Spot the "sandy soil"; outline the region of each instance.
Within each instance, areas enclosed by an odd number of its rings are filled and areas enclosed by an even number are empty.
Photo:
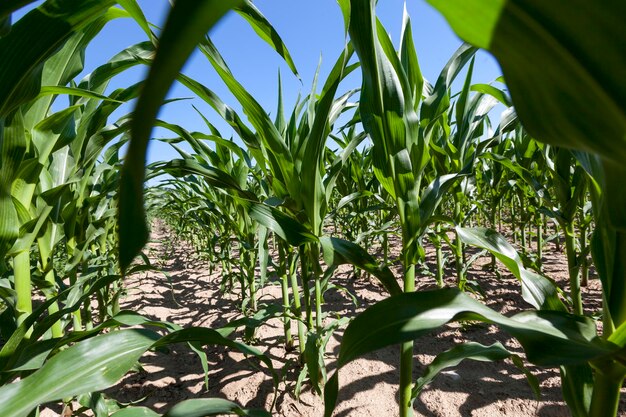
[[[276,398],[269,372],[241,354],[222,347],[206,347],[209,360],[209,382],[207,390],[199,358],[185,345],[177,345],[167,353],[149,353],[142,358],[143,370],[130,374],[116,385],[106,393],[121,402],[148,406],[161,413],[183,399],[203,397],[222,397],[238,403],[245,407],[270,409],[275,400],[274,416],[322,416],[322,400],[306,387],[298,401],[293,394],[299,370],[297,353],[284,350],[282,321],[273,318],[257,331],[255,345],[272,359],[275,368],[282,377]],[[541,399],[536,399],[525,378],[510,361],[495,363],[466,361],[441,375],[423,391],[414,404],[417,416],[566,416],[568,411],[561,398],[558,370],[540,368],[527,364],[541,383]],[[232,295],[222,296],[219,291],[220,271],[210,272],[206,262],[195,259],[183,243],[175,241],[162,224],[155,224],[149,250],[150,256],[169,276],[172,284],[163,274],[151,273],[134,276],[127,282],[128,294],[121,306],[152,318],[181,324],[217,328],[238,317],[238,297]],[[399,347],[390,347],[370,354],[347,365],[340,371],[340,394],[335,416],[398,416],[398,411]],[[519,344],[493,326],[481,325],[452,325],[440,332],[420,339],[415,344],[415,378],[436,355],[460,342],[470,340],[488,344],[499,341],[523,357]],[[483,268],[489,261],[486,257],[476,262],[469,272],[469,279],[478,282],[485,294],[482,302],[505,314],[530,307],[521,299],[519,282],[502,269],[502,279]],[[351,317],[384,297],[380,287],[371,279],[355,279],[347,267],[333,279],[357,297],[358,307],[342,292],[330,290],[325,294],[324,310],[332,317]],[[566,265],[564,257],[550,243],[544,263],[545,274],[558,281],[566,289]],[[582,295],[588,312],[598,311],[601,298],[599,282],[592,279]],[[330,338],[325,362],[332,373],[343,331],[339,330]],[[260,290],[261,304],[280,303],[280,286],[276,283]],[[419,280],[419,289],[434,288],[433,276],[425,276]],[[620,415],[626,415],[626,405],[622,401]],[[430,267],[434,269],[433,255],[429,253]],[[448,270],[448,276],[454,277],[454,270]]]

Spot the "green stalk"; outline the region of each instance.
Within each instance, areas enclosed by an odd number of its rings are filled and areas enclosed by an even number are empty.
[[[251,261],[248,271],[248,279],[250,298],[250,308],[254,314],[257,310],[257,299],[256,291],[257,293],[255,274],[255,263]]]
[[[283,307],[285,312],[284,321],[285,347],[286,351],[291,351],[293,348],[293,338],[291,332],[291,320],[287,314],[289,310],[290,306],[289,302],[288,283],[288,277],[286,273],[281,276],[281,283],[283,302]]]
[[[413,417],[412,406],[412,392],[413,378],[412,374],[413,366],[413,341],[402,343],[401,347],[400,368],[400,417]],[[412,264],[405,267],[404,284],[404,292],[411,292],[415,291],[415,264]]]
[[[513,228],[513,243],[517,245],[518,239],[518,231],[516,226],[515,228],[516,222],[516,200],[513,195],[511,199],[511,224]]]
[[[315,308],[316,312],[315,323],[317,332],[319,335],[323,326],[322,319],[322,307],[323,301],[321,287],[321,278],[322,274],[319,262],[320,253],[318,244],[310,243],[309,250],[313,276],[315,288]]]
[[[589,266],[588,257],[586,254],[581,261],[581,287],[586,287],[588,284]],[[587,227],[583,228],[585,229],[580,230],[580,244],[581,252],[583,252],[587,249],[588,245]]]
[[[589,417],[608,417],[617,415],[622,384],[624,379],[622,371],[615,375],[611,372],[607,373],[596,371],[590,408]]]
[[[577,265],[575,243],[574,226],[571,222],[563,227],[565,234],[566,255],[567,257],[569,277],[570,289],[570,296],[572,300],[573,308],[573,313],[579,315],[583,315],[583,309],[581,293],[580,278],[579,269],[581,268]]]
[[[310,269],[310,260],[308,254],[309,254],[305,246],[300,246],[300,254],[301,274],[303,295],[303,299],[302,301],[305,312],[305,320],[306,324],[309,329],[313,327],[313,323],[310,290],[309,285],[311,272]]]
[[[498,224],[498,232],[501,233],[502,233],[502,216],[503,218],[502,211],[502,206],[501,202],[498,202],[497,205],[497,212],[498,220],[497,218]]]
[[[443,278],[444,274],[443,255],[441,240],[440,238],[441,234],[441,225],[442,224],[438,223],[435,229],[436,237],[434,242],[436,250],[436,281],[439,288],[443,288],[444,284],[444,280]]]
[[[303,357],[306,341],[305,334],[306,336],[306,328],[304,323],[302,320],[302,308],[300,291],[297,276],[297,257],[291,249],[288,249],[289,274],[291,282],[292,292],[294,299],[294,315],[297,319],[298,327],[298,339],[299,349],[302,361]]]
[[[285,250],[282,243],[277,245],[274,239],[274,245],[277,249],[279,254],[279,261],[278,270],[281,280],[281,286],[283,302],[283,310],[284,314],[283,319],[284,324],[285,348],[288,351],[292,350],[293,346],[293,340],[291,332],[291,320],[289,316],[290,302],[288,288],[289,283],[288,270],[288,258],[285,253]]]
[[[383,261],[384,265],[388,265],[388,260],[389,262],[388,255],[388,246],[389,248],[388,239],[388,233],[385,231],[383,234],[382,251],[383,249]]]
[[[540,270],[541,270],[542,265],[543,251],[543,231],[542,227],[543,223],[543,219],[544,215],[540,213],[540,217],[538,222],[537,223],[537,264]]]
[[[75,230],[76,223],[72,222],[70,225],[71,234],[69,235],[71,236],[67,241],[66,245],[68,250],[68,259],[72,260],[76,254],[77,247]],[[72,313],[73,327],[73,331],[79,331],[83,330],[82,325],[82,321],[80,308]],[[75,267],[68,273],[70,284],[70,286],[75,285],[77,281],[77,267]]]
[[[43,271],[45,271],[44,280],[50,284],[54,289],[56,286],[55,274],[51,264],[52,262],[50,246],[46,238],[40,238],[38,241],[38,246],[40,254],[40,259]],[[52,338],[63,337],[63,330],[61,321],[60,320],[51,325]],[[49,316],[59,311],[59,305],[55,300],[48,309]],[[45,295],[48,300],[55,297],[57,291],[49,290],[45,291]],[[52,228],[48,227],[46,235],[53,233]]]
[[[84,304],[85,326],[85,330],[92,330],[93,328],[93,318],[91,304],[90,299],[86,300]]]
[[[466,277],[464,271],[463,245],[459,236],[456,232],[456,242],[454,247],[455,253],[457,279],[458,289],[464,290],[466,283]],[[459,223],[460,216],[461,210],[461,206],[460,202],[456,201],[454,209],[454,214],[455,220]]]
[[[522,254],[526,254],[527,250],[527,244],[526,223],[525,208],[524,201],[523,197],[519,196],[520,212],[520,231],[521,235],[520,240]]]
[[[15,289],[17,297],[16,309],[17,313],[16,317],[18,326],[24,321],[26,317],[32,313],[32,291],[31,282],[30,259],[30,255],[29,251],[22,251],[13,258]]]

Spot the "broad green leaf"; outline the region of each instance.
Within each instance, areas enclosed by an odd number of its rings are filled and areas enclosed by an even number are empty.
[[[418,133],[419,127],[411,86],[400,60],[388,35],[375,16],[375,0],[352,0],[351,5],[350,25],[349,30],[351,40],[360,59],[363,79],[359,110],[365,131],[370,135],[374,145],[373,158],[375,175],[388,193],[394,197],[397,203],[404,243],[405,264],[416,264],[419,252],[417,238],[420,234],[419,217],[419,180],[420,170],[425,158],[426,144]],[[416,159],[412,153],[413,147],[419,149]]]
[[[23,126],[23,119],[21,111],[18,110],[9,118],[5,121],[0,119],[0,156],[2,163],[0,166],[0,260],[2,260],[19,236],[19,230],[20,222],[18,218],[18,213],[13,201],[11,186],[17,175],[18,171],[26,152],[27,142]]]
[[[403,67],[408,79],[411,90],[411,95],[413,98],[413,108],[418,108],[418,105],[422,98],[422,94],[424,81],[419,64],[413,39],[413,35],[411,23],[406,7],[406,2],[404,5],[403,15],[402,32],[400,44],[400,57]]]
[[[129,14],[139,25],[151,42],[157,44],[158,42],[156,37],[150,28],[150,25],[136,0],[117,0],[117,3],[125,9]]]
[[[612,344],[597,339],[595,325],[591,319],[556,311],[525,311],[509,317],[504,316],[485,306],[468,295],[456,289],[449,288],[440,290],[405,293],[388,298],[367,309],[353,320],[346,329],[341,346],[337,363],[338,370],[327,383],[325,391],[325,415],[330,416],[335,406],[338,390],[338,373],[342,366],[362,355],[387,346],[416,339],[431,332],[452,321],[474,320],[497,325],[520,342],[530,362],[543,366],[573,365],[586,363],[591,360],[614,356],[619,348]]]
[[[9,415],[17,417],[25,417],[39,404],[88,392],[104,389],[118,381],[135,363],[141,356],[155,341],[155,333],[144,330],[124,330],[102,335],[86,340],[67,349],[54,356],[40,369],[28,377],[0,388],[0,415]]]
[[[587,364],[582,364],[578,365],[560,366],[560,372],[563,397],[573,417],[588,417],[590,408],[594,381],[592,368]]]
[[[220,54],[210,40],[206,39],[200,46],[200,48],[231,92],[235,96],[252,125],[256,130],[256,135],[263,146],[263,155],[270,165],[273,178],[272,185],[275,191],[287,192],[291,196],[298,196],[301,190],[295,170],[293,156],[284,140],[267,113],[258,102],[239,82],[233,75]],[[282,199],[285,195],[276,194]]]
[[[232,190],[235,194],[247,199],[255,199],[255,196],[247,191],[241,189],[237,180],[227,173],[218,169],[208,166],[202,165],[194,159],[176,159],[162,165],[160,169],[175,177],[179,177],[191,174],[201,175],[207,182],[213,186],[227,190]]]
[[[72,34],[104,14],[115,2],[111,0],[86,0],[76,4],[58,0],[52,0],[31,11],[13,25],[11,32],[6,37],[0,38],[0,62],[12,64],[0,66],[0,118],[4,118],[18,106],[29,101],[39,93],[43,65],[64,43]]]
[[[626,3],[620,0],[593,2],[582,0],[565,1],[517,0],[427,0],[442,13],[460,37],[492,52],[500,64],[516,110],[525,128],[537,139],[555,145],[594,152],[620,165],[626,158],[626,87],[623,82],[620,69],[626,68],[626,31],[622,30],[623,21],[626,16]]]
[[[433,215],[437,207],[450,188],[455,184],[457,180],[468,174],[463,172],[458,174],[451,174],[443,175],[434,179],[433,182],[426,187],[421,198],[419,210],[419,220],[422,226],[422,230],[425,230],[430,223]]]
[[[320,97],[314,104],[314,119],[304,146],[304,153],[301,166],[301,197],[305,211],[315,234],[321,233],[324,219],[327,210],[324,185],[322,181],[323,173],[322,165],[327,139],[331,129],[332,107],[334,103],[334,96],[340,82],[345,75],[345,67],[352,54],[351,48],[346,47],[336,62],[324,85]],[[311,103],[315,102],[311,98]]]
[[[247,21],[259,37],[273,48],[285,61],[295,76],[300,79],[297,69],[286,46],[278,33],[271,24],[256,7],[250,0],[244,0],[243,4],[234,8],[235,11]]]
[[[464,360],[468,359],[485,362],[491,362],[500,361],[516,356],[507,350],[501,343],[497,342],[488,346],[473,342],[466,342],[458,345],[449,350],[438,354],[434,360],[429,364],[424,373],[417,381],[413,389],[413,397],[416,398],[421,393],[422,389],[433,381],[439,373],[445,369],[456,366]],[[525,373],[536,397],[539,399],[539,382],[528,370],[522,367],[521,371]]]
[[[244,200],[241,203],[247,210],[250,217],[276,234],[292,246],[298,247],[309,242],[317,242],[318,238],[305,227],[295,219],[275,208],[264,204]]]
[[[256,410],[244,409],[236,404],[226,400],[217,398],[211,399],[192,399],[184,401],[176,405],[166,412],[163,417],[202,417],[211,415],[235,414],[240,416],[261,417],[268,417],[272,415],[264,410]]]
[[[161,415],[154,411],[146,407],[136,407],[130,406],[118,411],[111,415],[111,417],[161,417]]]
[[[58,86],[42,86],[38,98],[47,95],[58,95],[65,94],[78,97],[99,99],[99,100],[115,102],[120,104],[124,102],[122,102],[92,91],[82,89],[78,88]]]
[[[396,295],[401,293],[402,291],[391,270],[386,265],[381,265],[368,253],[360,246],[349,241],[337,238],[324,236],[320,238],[323,250],[324,259],[327,265],[332,265],[351,264],[377,277],[390,295]]]
[[[146,242],[148,235],[143,203],[143,185],[145,174],[146,151],[154,120],[168,90],[191,53],[204,34],[230,9],[242,4],[242,0],[178,0],[172,8],[160,38],[157,53],[135,110],[133,118],[132,136],[122,172],[120,187],[119,216],[120,250],[120,265],[124,271]]]
[[[524,300],[538,309],[547,310],[551,310],[566,311],[564,304],[559,298],[556,284],[551,280],[525,268],[520,256],[517,252],[506,240],[503,236],[492,230],[484,228],[467,228],[457,227],[456,230],[461,240],[466,244],[479,247],[487,250],[505,265],[521,283],[522,287],[522,296]]]

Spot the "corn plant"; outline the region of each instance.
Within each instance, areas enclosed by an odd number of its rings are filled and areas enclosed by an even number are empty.
[[[425,255],[422,239],[444,194],[460,176],[462,172],[453,172],[437,177],[422,191],[422,181],[429,158],[429,144],[445,122],[445,116],[449,101],[449,86],[462,67],[473,56],[475,49],[468,47],[460,48],[445,67],[431,93],[424,90],[424,84],[413,44],[410,20],[405,12],[400,50],[396,52],[387,33],[375,17],[373,2],[353,2],[342,2],[342,7],[350,36],[360,60],[363,77],[363,82],[359,108],[362,122],[374,145],[374,172],[383,187],[395,201],[400,221],[402,241],[402,259],[404,278],[403,292],[410,293],[415,290],[415,267]],[[400,369],[400,416],[406,416],[410,414],[413,353],[413,342],[406,342],[402,346]],[[422,96],[426,92],[427,98],[422,101]],[[330,390],[336,380],[332,380]]]

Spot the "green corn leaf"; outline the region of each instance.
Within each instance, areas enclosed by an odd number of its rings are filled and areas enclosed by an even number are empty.
[[[375,16],[375,0],[352,0],[351,5],[350,25],[349,29],[350,37],[361,63],[363,82],[360,100],[360,114],[365,131],[370,135],[374,145],[373,161],[375,175],[386,191],[396,200],[405,243],[404,251],[406,265],[416,263],[419,252],[417,237],[421,235],[419,220],[419,177],[425,160],[426,144],[419,135],[419,123],[414,104],[413,90],[399,58],[387,33]]]
[[[378,278],[390,295],[396,295],[402,292],[402,291],[391,270],[385,265],[381,265],[368,253],[360,246],[349,241],[337,238],[324,236],[320,238],[323,249],[324,259],[327,265],[332,265],[351,264],[369,273]]]
[[[201,417],[217,415],[233,415],[255,417],[268,417],[272,415],[265,410],[257,410],[245,409],[234,403],[227,400],[216,398],[204,398],[202,399],[192,399],[183,401],[175,405],[163,415],[157,413],[145,407],[131,407],[120,410],[111,415],[111,417]]]
[[[132,138],[122,172],[119,208],[120,264],[124,271],[145,243],[148,235],[143,204],[143,185],[145,174],[144,170],[147,146],[154,120],[168,90],[185,62],[201,38],[228,10],[241,4],[240,0],[219,1],[215,0],[180,0],[175,3],[169,15],[159,41],[159,47],[134,113],[132,129]]]
[[[622,30],[626,9],[626,3],[619,0],[592,2],[584,0],[565,1],[471,0],[427,0],[442,13],[459,36],[469,42],[491,51],[499,61],[516,109],[523,124],[533,137],[551,144],[595,152],[621,165],[626,158],[626,87],[618,69],[626,68],[626,31]]]
[[[314,233],[321,233],[323,219],[326,212],[326,194],[322,180],[323,173],[321,165],[326,147],[326,140],[331,130],[332,118],[332,109],[334,102],[334,96],[340,82],[345,75],[345,67],[352,54],[351,48],[346,47],[334,65],[329,76],[326,81],[319,99],[315,102],[314,117],[310,132],[306,139],[301,168],[301,192],[304,208],[311,223]]]
[[[156,338],[154,333],[146,330],[125,330],[102,335],[82,342],[63,351],[53,357],[38,371],[16,383],[6,385],[0,389],[0,415],[9,415],[17,417],[26,417],[38,404],[106,388],[119,380],[154,342]]]
[[[419,219],[423,231],[430,223],[437,207],[450,188],[455,184],[457,180],[468,174],[463,172],[458,174],[449,174],[438,177],[430,184],[426,188],[423,192],[419,208]]]
[[[264,204],[244,200],[240,202],[246,209],[250,217],[273,232],[291,245],[297,247],[309,242],[317,242],[319,239],[297,220],[275,208]]]
[[[278,33],[270,23],[250,0],[244,0],[243,4],[234,8],[235,11],[247,21],[259,37],[274,49],[285,61],[295,76],[300,79],[297,69],[286,46]]]
[[[141,28],[148,37],[150,41],[156,45],[158,42],[156,37],[150,28],[150,25],[136,0],[117,0],[117,3],[125,9],[133,19]]]
[[[456,227],[459,238],[466,244],[479,247],[487,250],[505,265],[521,283],[522,287],[522,296],[524,300],[538,309],[564,311],[568,310],[558,296],[558,289],[555,283],[549,279],[525,268],[521,258],[517,252],[506,240],[502,235],[492,230],[484,228],[468,228]]]
[[[337,364],[338,370],[329,380],[325,389],[325,416],[330,417],[335,406],[338,390],[338,373],[341,367],[364,354],[391,345],[413,340],[427,334],[451,321],[473,320],[497,325],[517,339],[521,344],[529,361],[542,366],[577,365],[599,358],[612,356],[619,350],[618,346],[597,339],[595,325],[591,319],[556,311],[525,311],[510,317],[504,316],[485,306],[468,295],[456,289],[449,288],[438,290],[399,294],[382,301],[367,309],[353,320],[346,329],[340,350]]]
[[[5,255],[12,246],[19,236],[19,228],[20,222],[18,217],[18,213],[13,201],[11,186],[17,175],[18,170],[26,152],[27,143],[23,126],[23,119],[21,111],[17,111],[9,118],[5,121],[0,120],[0,156],[2,160],[0,167],[0,259],[4,259]]]
[[[464,360],[469,359],[477,361],[488,362],[502,361],[516,355],[508,351],[501,343],[497,342],[488,346],[473,342],[466,342],[458,345],[447,351],[440,353],[436,357],[428,366],[423,374],[417,381],[413,389],[412,394],[413,398],[417,398],[424,387],[431,383],[442,370],[456,366]],[[522,367],[521,371],[527,375],[528,381],[536,396],[539,400],[539,382],[526,368]]]
[[[422,98],[423,87],[424,81],[419,64],[413,39],[413,35],[410,18],[407,11],[405,2],[403,13],[402,34],[400,44],[400,57],[404,71],[407,75],[408,80],[411,91],[411,95],[413,98],[413,108],[418,108],[418,105]]]
[[[65,94],[78,97],[98,99],[99,100],[114,102],[121,104],[122,102],[106,96],[91,91],[78,88],[58,86],[42,86],[38,98],[48,95],[58,95]]]
[[[160,169],[175,177],[181,177],[190,174],[194,174],[201,175],[210,185],[227,190],[231,190],[243,198],[255,199],[254,195],[240,188],[238,181],[227,173],[218,169],[208,166],[202,165],[194,159],[176,159],[162,165]]]
[[[130,406],[116,412],[110,416],[112,417],[162,417],[160,414],[146,407],[134,407]]]
[[[229,347],[247,355],[254,356],[266,365],[271,372],[276,385],[278,380],[270,359],[255,348],[226,338],[217,331],[206,328],[191,328],[175,330],[163,337],[151,331],[138,329],[122,330],[81,340],[99,332],[108,327],[123,325],[149,325],[172,329],[177,328],[168,323],[151,321],[133,312],[123,312],[89,331],[70,334],[61,341],[63,345],[81,341],[51,357],[39,370],[18,382],[0,388],[0,413],[8,415],[6,410],[11,410],[11,414],[17,417],[26,416],[30,410],[39,404],[106,388],[112,385],[128,371],[146,350],[183,342],[197,343],[201,345],[220,345]],[[62,383],[53,379],[57,376],[62,379]],[[35,354],[30,360],[39,360]],[[40,345],[37,349],[42,350],[45,346]]]
[[[285,190],[290,196],[296,196],[300,194],[301,188],[295,170],[293,157],[285,141],[266,112],[258,102],[236,79],[213,44],[207,38],[199,47],[210,62],[226,85],[242,106],[244,112],[252,125],[256,130],[256,134],[263,146],[263,155],[270,165],[273,177],[273,188],[277,191],[283,191],[283,195],[277,194],[281,199],[284,195]]]
[[[45,62],[59,49],[72,34],[104,14],[115,2],[111,0],[87,0],[76,4],[58,0],[46,2],[38,8],[31,11],[13,25],[11,32],[6,37],[0,38],[0,62],[11,62],[11,65],[3,65],[0,69],[0,118],[3,118],[20,105],[36,97],[39,92],[43,67]]]
[[[590,365],[586,364],[561,366],[560,371],[563,397],[567,404],[572,416],[579,417],[588,417],[590,408],[594,382],[593,371]]]

